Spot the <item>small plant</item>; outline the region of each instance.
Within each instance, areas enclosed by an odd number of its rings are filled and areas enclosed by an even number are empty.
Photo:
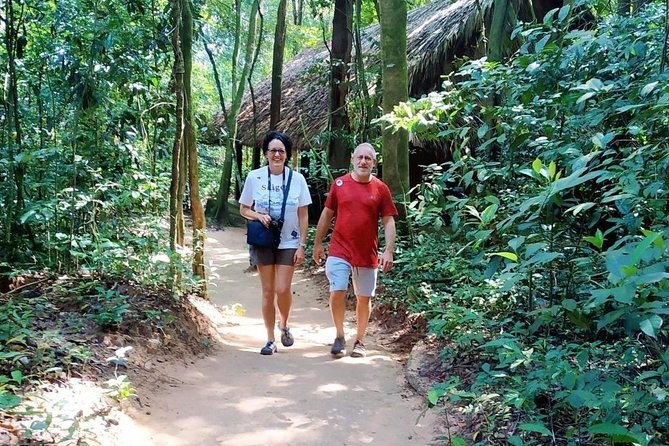
[[[115,400],[119,403],[131,397],[136,396],[136,389],[132,386],[130,381],[126,375],[119,375],[106,381],[107,390],[104,392],[109,396]]]
[[[220,313],[224,316],[242,316],[245,314],[245,310],[241,303],[235,303],[231,305],[224,305],[219,308]]]
[[[129,305],[127,302],[127,297],[116,290],[110,289],[108,290],[99,285],[95,290],[99,293],[94,297],[95,301],[89,307],[94,311],[87,316],[94,320],[99,327],[104,330],[119,326],[123,321],[124,314],[128,311]]]
[[[165,327],[170,325],[174,323],[175,319],[174,315],[167,309],[157,309],[155,310],[151,309],[149,310],[145,310],[146,317],[156,328],[162,331]]]

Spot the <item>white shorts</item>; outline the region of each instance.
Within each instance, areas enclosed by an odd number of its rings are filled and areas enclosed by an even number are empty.
[[[326,275],[330,284],[330,292],[337,291],[346,291],[348,288],[349,278],[352,277],[353,288],[356,296],[371,297],[375,296],[378,268],[353,267],[350,263],[340,258],[329,256],[328,255],[325,266]]]

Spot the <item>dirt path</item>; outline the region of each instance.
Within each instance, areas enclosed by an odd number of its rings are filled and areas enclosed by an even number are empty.
[[[243,446],[262,445],[427,445],[432,443],[434,420],[431,413],[417,423],[423,405],[422,399],[407,389],[401,367],[379,344],[373,332],[367,341],[368,357],[363,359],[344,358],[334,361],[329,354],[329,346],[334,336],[329,311],[324,300],[324,289],[298,271],[294,280],[294,303],[290,323],[296,344],[289,348],[279,347],[278,353],[269,357],[261,356],[258,351],[265,341],[260,309],[259,280],[256,273],[244,273],[249,261],[242,228],[209,232],[210,300],[219,307],[241,303],[247,312],[241,317],[218,317],[215,322],[224,342],[210,355],[187,366],[165,366],[164,380],[154,383],[154,393],[143,399],[145,407],[134,415],[136,425],[126,431],[118,445],[202,446],[215,445]],[[355,331],[350,321],[346,333],[352,335]]]

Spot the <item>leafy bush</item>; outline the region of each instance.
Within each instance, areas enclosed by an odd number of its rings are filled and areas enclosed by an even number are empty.
[[[429,396],[430,403],[449,398],[470,414],[481,435],[471,441],[476,444],[626,444],[659,445],[669,442],[667,391],[669,384],[669,350],[665,323],[669,298],[669,257],[666,242],[669,237],[669,74],[660,70],[666,10],[654,3],[633,17],[608,17],[591,30],[573,29],[575,17],[569,5],[548,14],[541,25],[519,26],[513,36],[520,40],[520,52],[507,64],[488,63],[485,59],[467,62],[444,83],[444,90],[400,106],[383,120],[389,125],[406,128],[420,138],[446,140],[453,149],[453,162],[427,169],[424,183],[416,188],[411,211],[415,224],[424,231],[400,252],[398,273],[389,286],[407,291],[409,309],[426,315],[430,331],[447,341],[453,356],[479,365],[476,377],[459,376],[435,387]]]

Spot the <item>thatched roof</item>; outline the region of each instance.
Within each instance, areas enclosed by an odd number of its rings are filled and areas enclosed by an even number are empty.
[[[480,34],[480,26],[493,0],[439,0],[428,5],[409,11],[407,19],[407,54],[410,89],[410,96],[417,97],[441,85],[440,76],[450,71],[450,62],[469,51]],[[281,119],[276,128],[287,133],[293,138],[296,149],[308,147],[308,139],[325,130],[327,126],[328,100],[329,88],[326,78],[319,78],[319,70],[309,70],[317,64],[327,65],[329,55],[327,49],[310,49],[302,52],[285,65],[283,70]],[[264,134],[269,128],[269,113],[271,86],[271,79],[266,79],[254,88],[255,103],[257,108],[254,112],[250,94],[246,94],[238,118],[238,138],[246,146],[260,146]],[[378,42],[380,38],[380,25],[374,25],[363,30],[363,52],[368,64],[378,63]],[[212,124],[217,128],[224,127],[223,114],[217,114]]]

